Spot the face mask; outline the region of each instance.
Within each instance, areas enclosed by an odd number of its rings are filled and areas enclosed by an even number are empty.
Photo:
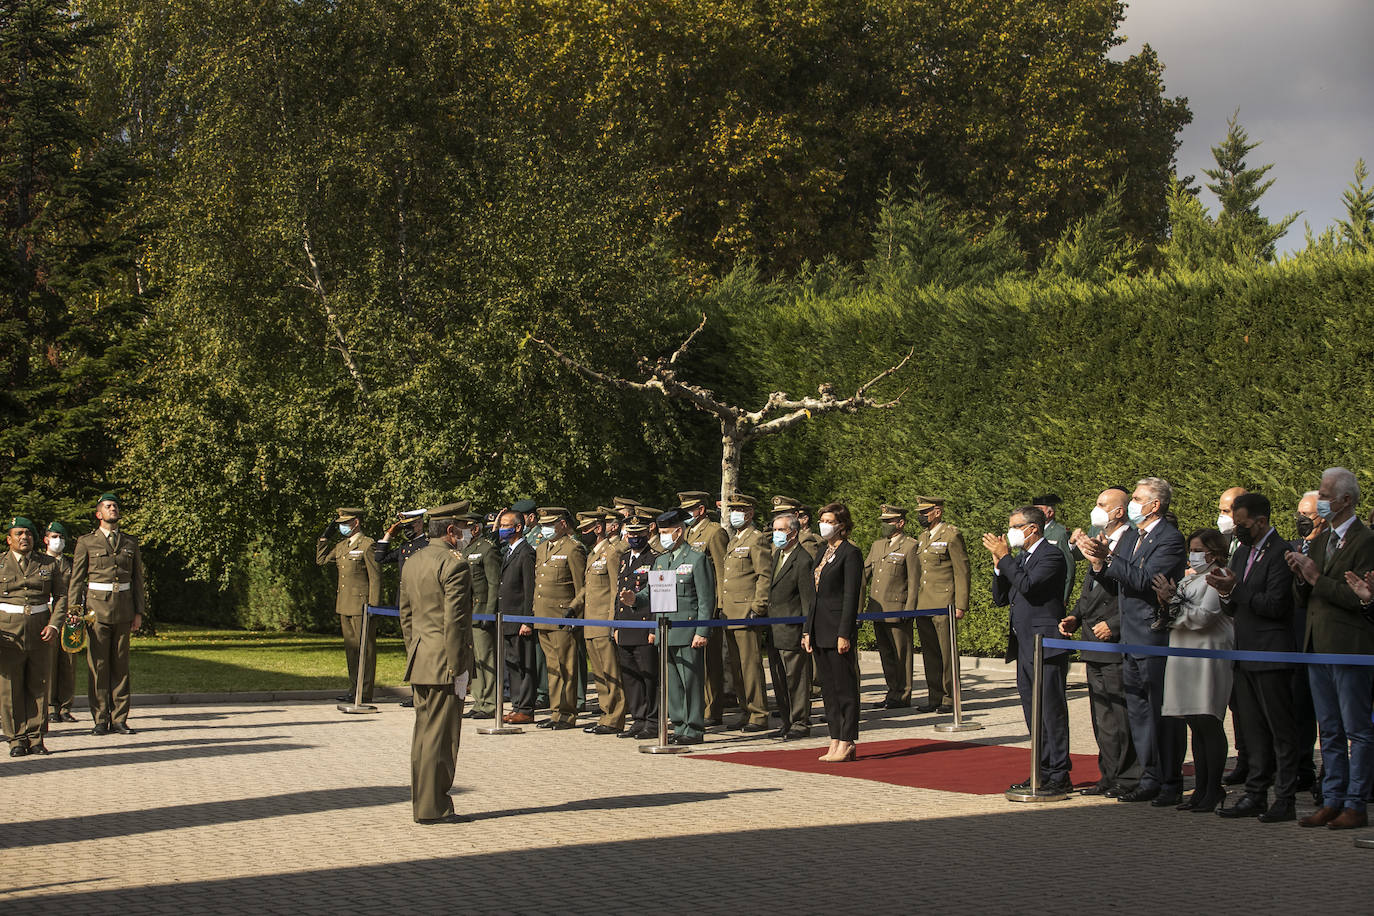
[[[1009,547],[1014,548],[1022,548],[1025,544],[1025,534],[1022,528],[1009,528],[1007,535],[1007,539]]]
[[[471,529],[464,529],[459,532],[458,536],[459,544],[464,547],[471,543],[473,537],[473,533]]]
[[[1317,502],[1317,512],[1320,517],[1324,519],[1329,519],[1332,514],[1332,508],[1330,500],[1319,499]]]
[[[498,529],[498,535],[501,540],[506,541],[512,540],[516,534],[517,529],[513,527],[504,527]]]
[[[1127,508],[1129,521],[1135,525],[1140,525],[1146,518],[1142,505],[1132,499]]]
[[[553,538],[555,534],[555,528],[552,526],[541,526],[539,530],[542,538],[547,540]]]
[[[772,532],[772,541],[774,547],[781,549],[786,547],[788,540],[788,533],[783,531],[778,531],[776,530]]]
[[[832,537],[837,527],[831,523],[821,522],[819,525],[819,533],[822,538],[828,540]]]
[[[1298,515],[1296,519],[1296,528],[1299,538],[1305,539],[1312,534],[1315,524],[1313,520],[1304,515]]]
[[[351,525],[341,523],[338,527],[340,534],[345,537],[350,536],[352,529]]]
[[[63,539],[59,537],[55,537],[48,541],[48,549],[51,555],[59,555],[64,551],[65,543]]]
[[[642,535],[635,535],[627,538],[628,543],[632,550],[637,552],[643,550],[647,545],[647,537]]]
[[[1190,552],[1188,556],[1190,567],[1196,572],[1200,572],[1209,565],[1205,552]]]
[[[886,538],[890,538],[898,531],[894,523],[881,523],[880,527],[881,535]]]
[[[659,541],[662,548],[664,551],[671,549],[675,541],[673,535],[667,532],[660,532],[659,537]]]
[[[740,511],[731,511],[729,514],[729,522],[731,527],[735,529],[742,529],[745,525],[745,513]]]
[[[1090,517],[1090,524],[1100,529],[1104,528],[1110,523],[1110,519],[1106,510],[1100,507],[1094,507],[1091,512]]]
[[[1244,527],[1235,527],[1234,532],[1237,539],[1240,544],[1246,546],[1251,546],[1255,541],[1253,529],[1248,526]]]
[[[1217,527],[1220,533],[1224,534],[1231,534],[1235,529],[1235,523],[1231,515],[1222,513],[1218,515],[1217,523]]]

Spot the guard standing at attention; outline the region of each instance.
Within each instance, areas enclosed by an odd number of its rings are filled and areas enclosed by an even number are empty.
[[[466,500],[430,510],[428,547],[410,557],[400,582],[399,613],[405,628],[410,634],[405,675],[415,694],[415,715],[411,751],[411,769],[413,816],[416,824],[460,823],[471,819],[454,813],[450,791],[453,785],[460,742],[462,708],[472,670],[472,578],[465,554],[469,532],[462,517],[470,509]]]
[[[75,686],[75,654],[63,651],[59,639],[52,642],[54,660],[49,681],[48,701],[50,722],[77,722],[72,712]],[[71,562],[64,554],[70,543],[69,531],[59,522],[54,521],[49,524],[45,537],[45,548],[48,555],[54,558],[61,570],[64,581],[70,582]]]
[[[46,703],[52,660],[51,645],[59,634],[66,612],[67,581],[56,559],[36,551],[37,527],[25,517],[12,517],[7,524],[7,548],[0,562],[0,720],[12,757],[48,754],[43,740],[47,730]]]
[[[703,491],[686,491],[678,493],[681,508],[689,514],[686,541],[692,549],[706,554],[711,563],[713,598],[717,603],[710,611],[709,617],[719,617],[722,610],[718,585],[724,579],[724,560],[729,538],[722,526],[709,518],[706,508],[711,495]],[[719,627],[708,628],[704,660],[704,722],[707,727],[721,725],[724,700],[723,638]]]
[[[920,497],[917,506],[918,518],[923,530],[918,542],[921,569],[921,582],[917,605],[919,609],[949,607],[952,613],[945,618],[917,617],[917,627],[921,642],[928,689],[928,702],[920,711],[952,711],[953,669],[951,657],[950,627],[968,612],[970,597],[970,569],[964,541],[958,528],[944,521],[944,498]]]
[[[622,738],[655,738],[658,731],[658,708],[659,678],[657,650],[654,631],[636,628],[618,628],[613,632],[624,691],[627,714],[633,717],[633,725],[618,736]],[[646,621],[653,619],[648,609],[618,599],[627,590],[636,593],[647,585],[647,576],[657,555],[649,541],[649,525],[642,520],[634,519],[624,527],[626,550],[620,556],[615,620]]]
[[[735,494],[726,503],[731,528],[720,582],[721,604],[725,618],[744,620],[768,616],[769,588],[772,576],[772,557],[768,543],[754,524],[755,500],[751,497]],[[746,733],[767,731],[768,719],[765,685],[759,639],[761,627],[731,627],[726,629],[732,678],[738,692],[743,715],[733,726]]]
[[[921,571],[916,539],[905,533],[907,509],[884,503],[880,508],[881,537],[872,544],[865,563],[865,573],[870,579],[868,606],[869,612],[880,613],[915,610]],[[886,684],[885,698],[874,705],[879,709],[902,709],[910,707],[913,681],[913,626],[912,619],[873,620],[874,633]]]
[[[498,550],[489,539],[482,536],[484,516],[469,510],[460,514],[458,519],[466,539],[464,548],[472,582],[473,613],[494,616],[498,605],[503,560]],[[495,630],[495,621],[472,621],[474,667],[472,693],[473,707],[466,717],[476,719],[492,719],[495,715],[497,691],[503,688],[496,681],[496,653],[503,650],[502,640]]]
[[[581,616],[584,603],[586,552],[581,542],[572,535],[568,509],[561,507],[544,507],[539,510],[540,540],[535,557],[535,585],[532,616],[551,618],[575,618]],[[576,727],[576,639],[570,627],[556,624],[535,624],[548,668],[550,718],[538,724],[538,728],[569,729]]]
[[[340,620],[350,681],[356,691],[360,653],[363,653],[363,681],[361,703],[372,702],[375,676],[375,648],[371,632],[363,633],[364,606],[380,604],[381,575],[375,552],[375,542],[361,533],[362,508],[345,507],[337,509],[337,519],[326,527],[317,541],[317,565],[335,563],[338,571],[336,610]],[[329,531],[336,526],[343,539],[331,546],[328,541]],[[351,693],[337,697],[340,702],[352,702],[356,694]],[[411,637],[403,620],[402,628],[408,647]]]
[[[620,571],[620,558],[626,547],[618,535],[619,516],[613,508],[599,507],[591,516],[599,525],[599,536],[589,554],[585,572],[584,603],[584,618],[588,620],[615,620],[617,589]],[[600,712],[599,721],[583,729],[589,734],[602,735],[621,733],[624,727],[626,708],[625,690],[611,627],[586,627],[584,635],[588,658],[597,688]]]
[[[104,493],[97,501],[95,512],[98,528],[77,540],[68,590],[68,607],[82,606],[95,613],[95,621],[88,626],[88,697],[94,722],[93,735],[105,735],[112,731],[126,736],[134,732],[127,724],[131,694],[129,661],[130,635],[141,627],[146,604],[143,564],[138,539],[120,530],[121,506],[115,493]]]

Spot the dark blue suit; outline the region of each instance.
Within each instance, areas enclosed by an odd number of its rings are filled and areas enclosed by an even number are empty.
[[[1068,573],[1065,555],[1054,545],[1042,539],[1028,552],[1004,557],[997,565],[993,580],[993,601],[996,606],[1010,606],[1007,662],[1017,662],[1017,684],[1028,729],[1032,727],[1032,688],[1034,673],[1035,637],[1059,638],[1058,625],[1065,615],[1064,590]],[[1041,751],[1039,765],[1042,784],[1067,781],[1070,768],[1068,719],[1066,685],[1069,651],[1061,649],[1045,649],[1041,683]]]
[[[1159,573],[1176,582],[1181,580],[1186,566],[1186,543],[1178,529],[1162,519],[1142,538],[1138,529],[1127,530],[1108,564],[1092,576],[1117,592],[1121,623],[1121,642],[1125,644],[1168,646],[1168,630],[1151,631],[1150,625],[1159,607],[1152,581]],[[1161,716],[1166,658],[1126,654],[1123,658],[1123,678],[1132,739],[1143,768],[1139,789],[1180,792],[1186,727],[1182,719],[1172,718],[1165,720]]]

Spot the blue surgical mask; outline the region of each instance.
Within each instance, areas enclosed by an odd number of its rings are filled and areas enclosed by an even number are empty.
[[[513,527],[504,527],[498,529],[498,535],[502,541],[508,541],[512,539],[515,534],[517,529]]]
[[[662,548],[664,551],[671,549],[675,541],[673,535],[667,532],[660,532],[659,537],[659,541]]]
[[[786,547],[788,536],[787,532],[779,531],[776,530],[772,532],[772,539],[774,547],[781,549]]]
[[[1317,512],[1320,517],[1324,519],[1329,519],[1332,514],[1332,508],[1330,500],[1318,499],[1317,504]]]
[[[729,516],[730,526],[735,529],[742,529],[745,525],[745,513],[741,511],[730,511]]]
[[[1138,525],[1145,520],[1146,516],[1142,505],[1134,500],[1128,503],[1127,509],[1129,521],[1134,525]]]
[[[1195,552],[1188,553],[1188,558],[1189,566],[1196,572],[1200,573],[1208,567],[1209,563],[1205,552]]]
[[[351,536],[352,528],[350,524],[342,523],[338,527],[341,535],[345,537]]]
[[[626,538],[631,549],[637,552],[642,551],[647,545],[647,537],[642,535],[637,535]]]
[[[555,535],[555,528],[552,526],[540,526],[540,534],[543,539],[547,540],[553,538]]]

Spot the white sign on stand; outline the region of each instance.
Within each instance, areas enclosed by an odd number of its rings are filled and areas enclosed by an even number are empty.
[[[676,581],[676,572],[672,570],[653,570],[648,573],[650,596],[650,612],[655,615],[667,615],[676,612],[677,608]]]

